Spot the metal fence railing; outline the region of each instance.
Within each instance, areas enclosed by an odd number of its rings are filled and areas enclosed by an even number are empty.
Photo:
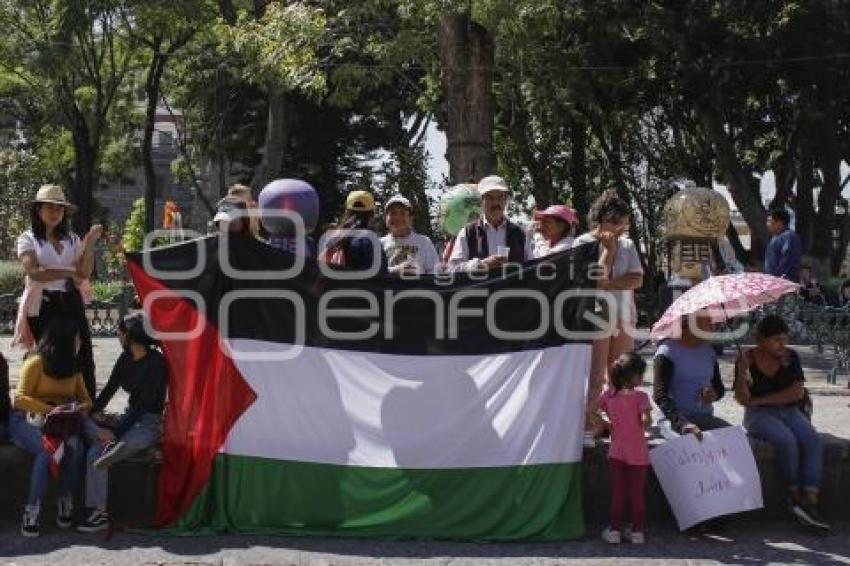
[[[133,304],[134,296],[132,288],[126,288],[111,301],[92,301],[86,308],[86,313],[93,336],[116,336],[119,320],[129,312]],[[11,294],[1,294],[0,299],[0,335],[13,335],[18,306],[18,296]]]

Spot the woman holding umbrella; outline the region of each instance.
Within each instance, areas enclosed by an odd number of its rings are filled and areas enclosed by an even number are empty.
[[[750,435],[770,443],[776,451],[779,465],[788,490],[790,512],[804,525],[822,530],[829,530],[829,526],[820,516],[817,509],[822,469],[822,447],[819,435],[800,408],[804,393],[804,378],[798,354],[787,347],[789,328],[779,316],[768,315],[759,322],[756,329],[757,344],[755,348],[740,353],[736,364],[735,397],[745,408],[744,425]]]

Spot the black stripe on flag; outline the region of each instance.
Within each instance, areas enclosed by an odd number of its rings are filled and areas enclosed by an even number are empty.
[[[267,279],[227,275],[219,262],[219,246],[226,246],[230,265],[240,272],[281,273],[293,266],[294,257],[250,238],[213,236],[181,244],[130,256],[131,261],[154,269],[147,273],[175,292],[191,291],[200,295],[205,316],[231,339],[249,339],[344,350],[417,355],[459,355],[497,353],[546,348],[572,342],[587,342],[587,338],[568,335],[595,328],[584,314],[594,310],[597,301],[586,292],[596,287],[591,278],[592,267],[598,256],[598,246],[587,245],[482,278],[460,273],[423,277],[412,281],[389,275],[366,279],[340,280],[323,276],[314,260],[306,257],[304,269],[292,277]],[[221,304],[230,306],[220,321]],[[185,278],[172,278],[174,273],[182,273]]]

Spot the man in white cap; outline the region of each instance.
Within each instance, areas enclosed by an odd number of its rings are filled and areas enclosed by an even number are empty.
[[[415,232],[412,227],[413,212],[410,200],[400,195],[395,195],[386,202],[385,209],[385,220],[389,233],[380,240],[388,259],[388,268],[390,273],[420,274],[425,273],[433,273],[440,263],[440,258],[431,240],[426,236]]]
[[[469,223],[458,234],[449,262],[449,268],[453,271],[468,271],[491,270],[500,267],[507,262],[521,263],[532,257],[530,244],[522,228],[509,221],[505,215],[509,190],[505,181],[499,176],[489,176],[478,182],[478,190],[482,198],[482,216],[477,220]]]

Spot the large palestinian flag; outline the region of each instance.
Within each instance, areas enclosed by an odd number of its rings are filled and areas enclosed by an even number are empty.
[[[586,267],[597,251],[586,246],[554,257],[545,267],[536,263],[482,279],[465,275],[409,281],[388,277],[344,281],[325,276],[310,259],[290,277],[296,258],[251,239],[215,236],[131,257],[131,273],[155,328],[163,334],[163,346],[172,371],[159,493],[158,524],[183,533],[227,532],[500,540],[561,540],[583,535],[580,469],[585,389],[591,348],[587,340],[564,338],[569,332],[589,329],[583,314],[594,305],[592,298],[563,295],[564,290],[590,287]]]

